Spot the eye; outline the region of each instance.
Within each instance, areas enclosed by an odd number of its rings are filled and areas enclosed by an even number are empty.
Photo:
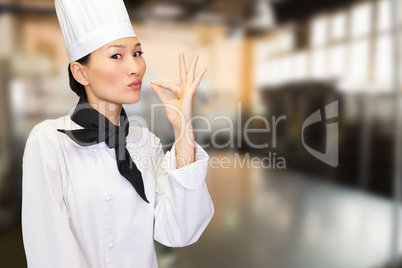
[[[121,58],[121,54],[115,54],[111,56],[112,58],[116,59],[120,59]]]
[[[142,55],[144,52],[140,51],[136,51],[134,54],[134,57],[138,57]]]

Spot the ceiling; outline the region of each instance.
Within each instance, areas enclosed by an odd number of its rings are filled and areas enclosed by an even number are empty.
[[[195,18],[197,14],[208,14],[220,17],[226,21],[241,20],[247,19],[252,11],[254,4],[257,0],[171,0],[146,0],[124,0],[129,10],[137,14],[141,13],[140,10],[151,10],[157,6],[161,5],[166,6],[176,7],[181,10],[181,15],[174,17],[178,20],[191,20]],[[272,6],[277,22],[281,23],[298,20],[302,20],[312,16],[318,13],[343,7],[359,0],[267,0]]]
[[[274,9],[277,16],[279,22],[295,21],[304,19],[312,16],[318,13],[323,12],[329,11],[341,8],[349,5],[360,0],[284,0],[282,1],[278,1],[274,3]]]
[[[161,20],[165,19],[169,20],[188,21],[204,21],[220,23],[244,22],[250,16],[256,0],[154,0],[124,0],[131,17],[138,20],[155,19]],[[268,0],[271,4],[278,24],[290,21],[299,21],[321,12],[346,6],[359,0]],[[54,14],[54,0],[11,0],[7,1],[0,1],[0,13],[6,11],[16,13],[29,13]]]

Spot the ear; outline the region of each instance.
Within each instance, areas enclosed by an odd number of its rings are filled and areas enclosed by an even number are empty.
[[[77,62],[72,62],[70,66],[70,69],[74,78],[81,84],[84,86],[90,85],[88,80],[87,77],[85,70],[85,66]]]

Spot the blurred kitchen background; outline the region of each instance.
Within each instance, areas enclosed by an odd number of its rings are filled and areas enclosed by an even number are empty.
[[[161,107],[153,109],[151,105],[160,103],[149,84],[151,80],[169,81],[179,84],[178,53],[184,50],[188,64],[192,55],[199,55],[198,70],[206,66],[208,70],[196,94],[194,115],[209,119],[210,125],[203,119],[195,119],[196,140],[205,147],[214,163],[209,168],[207,182],[215,207],[214,217],[198,243],[184,248],[168,248],[156,243],[160,268],[242,267],[307,268],[369,268],[402,267],[401,202],[402,178],[402,135],[400,126],[402,109],[398,108],[400,89],[402,0],[170,0],[125,0],[135,31],[141,41],[147,66],[140,102],[126,106],[128,113],[144,119],[150,129],[161,138],[167,151],[173,142],[173,133]],[[34,125],[44,120],[66,115],[79,99],[69,88],[67,68],[68,58],[52,0],[0,0],[0,268],[26,267],[20,224],[21,186],[21,160],[26,139]],[[321,161],[308,152],[308,148],[330,156],[330,164]],[[317,110],[319,118],[307,128],[302,124]],[[332,103],[336,108],[332,119],[326,106]],[[327,142],[335,146],[326,150]]]

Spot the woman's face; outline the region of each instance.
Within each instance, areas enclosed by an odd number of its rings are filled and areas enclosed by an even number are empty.
[[[102,102],[118,104],[129,104],[139,102],[141,93],[141,84],[146,68],[146,64],[142,54],[141,45],[136,37],[129,37],[116,40],[92,52],[89,63],[84,68],[89,85],[85,86],[89,102],[99,104]]]

